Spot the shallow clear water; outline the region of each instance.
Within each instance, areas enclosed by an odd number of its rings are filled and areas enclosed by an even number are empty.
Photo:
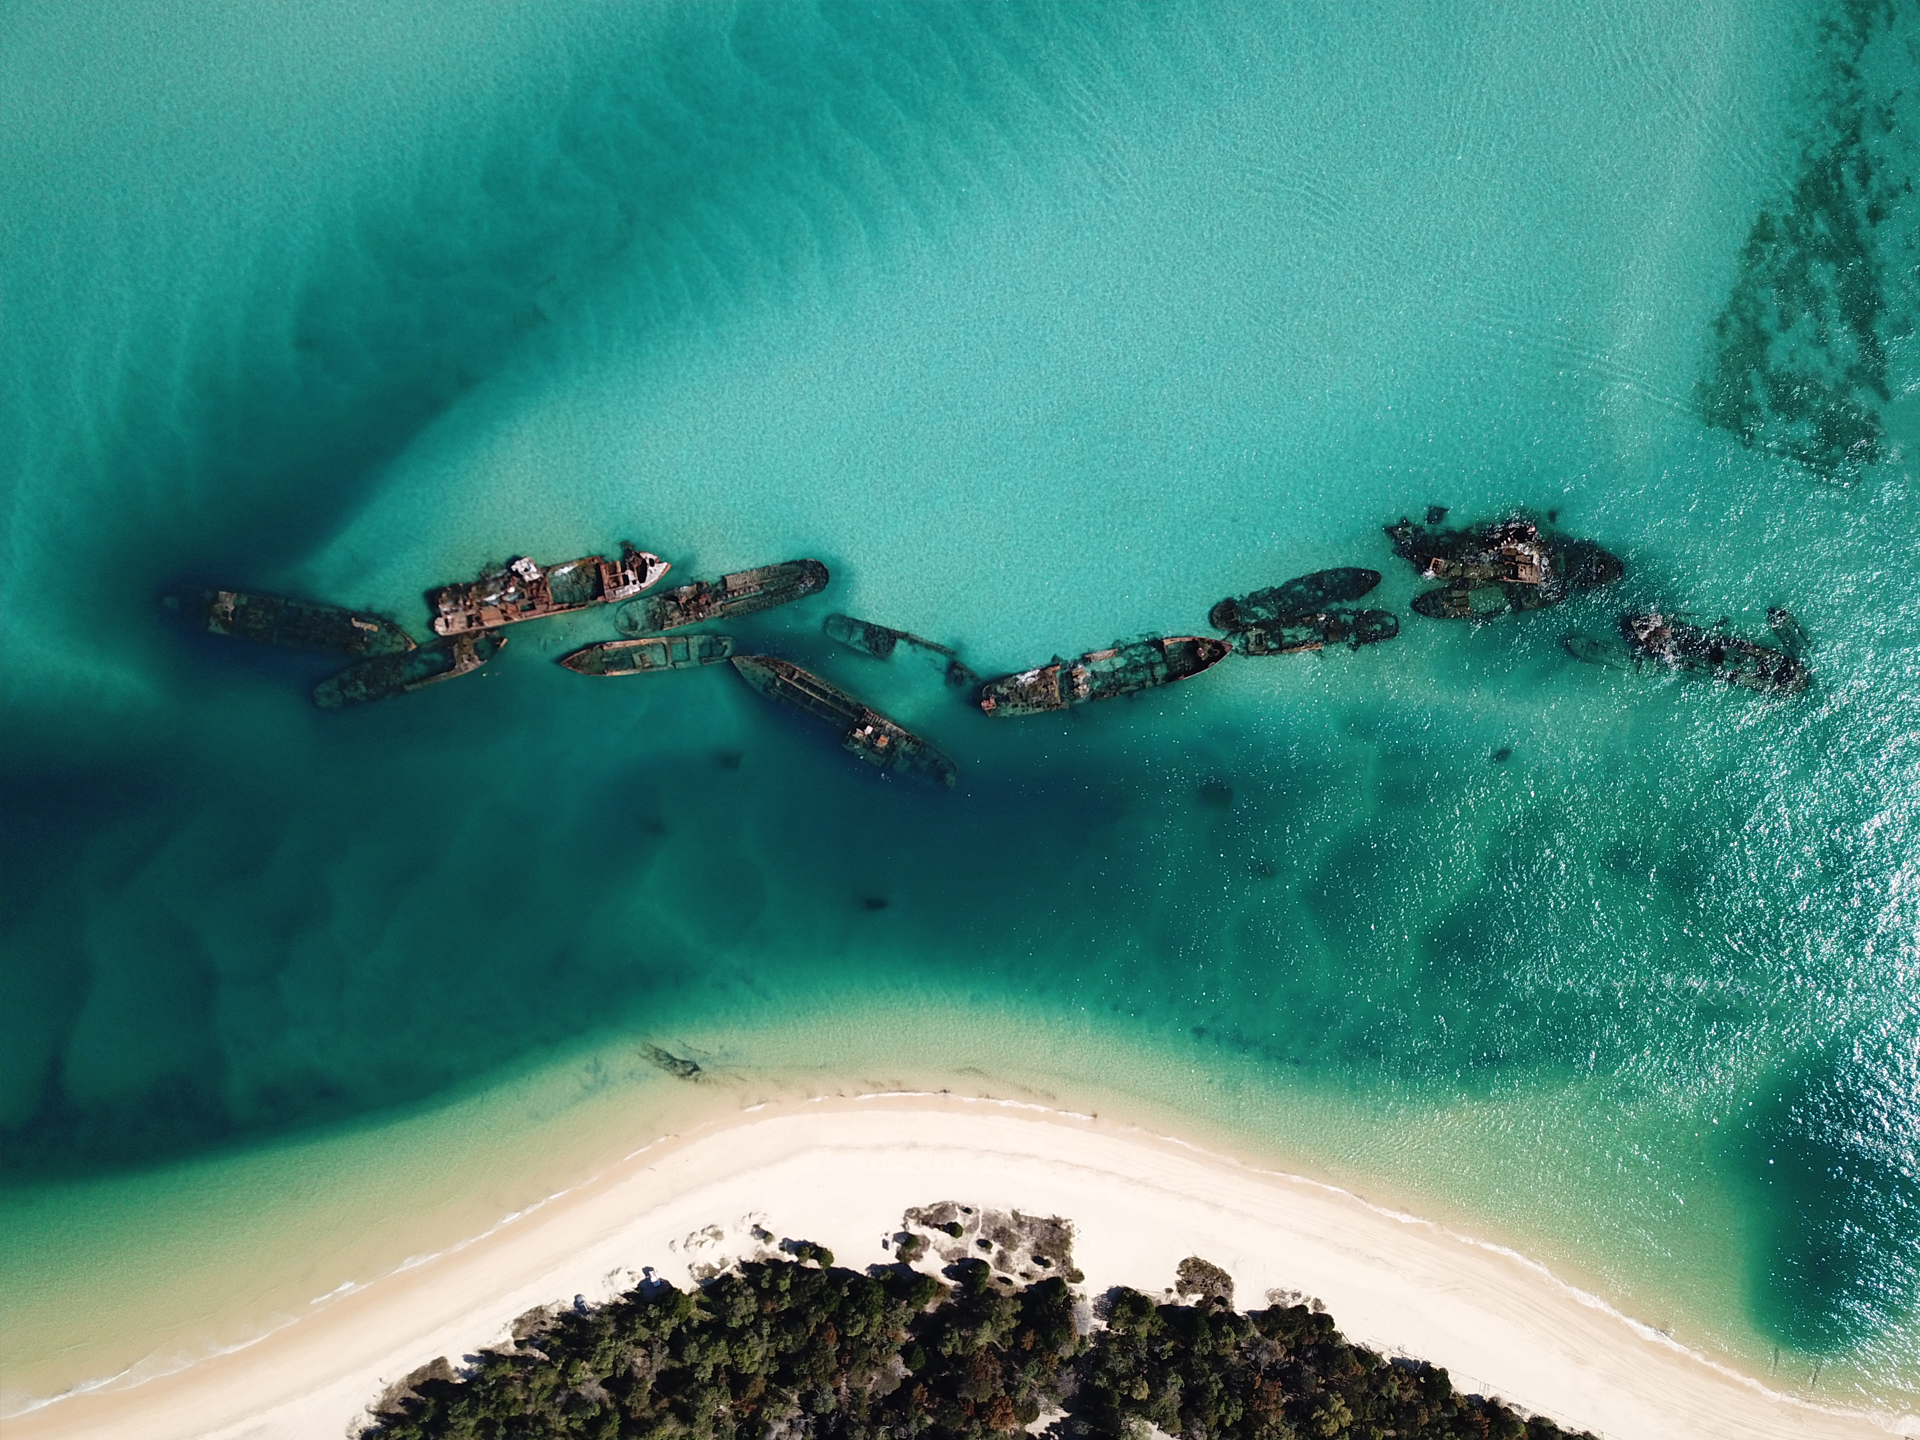
[[[8,1344],[56,1388],[176,1340],[194,1306],[236,1306],[215,1253],[285,1251],[287,1206],[430,1186],[420,1153],[479,1177],[506,1145],[462,1147],[491,1093],[527,1134],[522,1085],[570,1087],[583,1051],[652,1033],[749,1071],[932,1075],[971,1065],[1122,1094],[1508,1234],[1695,1342],[1828,1395],[1920,1396],[1920,985],[1916,308],[1912,20],[1812,7],[1407,10],[1389,28],[1336,7],[743,6],[268,12],[131,5],[0,18],[0,428],[6,493],[5,884],[0,1109],[7,1149]],[[592,684],[547,662],[612,628],[603,614],[522,627],[488,673],[357,713],[319,714],[304,698],[327,664],[180,632],[151,603],[169,586],[218,582],[380,606],[424,632],[420,591],[511,552],[559,560],[628,538],[672,558],[678,579],[808,554],[834,571],[826,596],[734,626],[742,641],[816,665],[938,742],[962,767],[954,795],[894,784],[717,670]],[[989,675],[1147,630],[1199,630],[1213,600],[1327,564],[1374,565],[1400,614],[1416,587],[1378,527],[1437,502],[1468,519],[1527,504],[1627,558],[1618,593],[1473,630],[1407,618],[1399,641],[1364,652],[1231,664],[1187,686],[1054,719],[988,722],[923,667],[837,653],[817,627],[836,608],[946,640]],[[1763,631],[1766,606],[1788,604],[1817,638],[1815,693],[1789,705],[1577,667],[1557,642],[1645,602]],[[148,1266],[139,1308],[101,1278],[132,1254]]]

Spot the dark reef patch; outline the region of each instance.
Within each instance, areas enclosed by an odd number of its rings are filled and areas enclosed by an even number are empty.
[[[1762,210],[1748,233],[1731,293],[1711,328],[1711,356],[1694,396],[1703,421],[1737,436],[1747,446],[1799,462],[1823,481],[1844,482],[1884,457],[1882,408],[1890,399],[1888,344],[1913,334],[1920,227],[1916,227],[1914,137],[1901,116],[1912,100],[1875,76],[1892,67],[1877,51],[1898,52],[1917,43],[1912,9],[1885,0],[1846,0],[1819,26],[1827,71],[1826,111],[1808,143],[1784,205]]]
[[[1234,790],[1231,784],[1223,780],[1214,779],[1203,782],[1197,789],[1196,796],[1198,803],[1204,808],[1224,811],[1233,809],[1234,799]]]

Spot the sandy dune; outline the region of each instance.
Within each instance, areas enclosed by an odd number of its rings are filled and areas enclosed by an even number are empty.
[[[906,1207],[941,1200],[1071,1217],[1089,1292],[1117,1284],[1162,1291],[1182,1256],[1197,1253],[1228,1268],[1245,1307],[1274,1287],[1320,1297],[1351,1338],[1446,1365],[1456,1383],[1609,1437],[1655,1440],[1920,1434],[1920,1416],[1872,1417],[1811,1408],[1692,1355],[1517,1256],[1315,1182],[1259,1170],[1122,1124],[1023,1105],[942,1095],[890,1095],[769,1105],[656,1145],[469,1243],[333,1299],[254,1344],[138,1386],[73,1396],[7,1422],[7,1436],[147,1440],[283,1437],[341,1440],[385,1386],[437,1355],[459,1356],[503,1337],[514,1316],[555,1299],[600,1298],[631,1283],[641,1265],[674,1282],[757,1248],[751,1229],[824,1242],[849,1266],[880,1261]]]

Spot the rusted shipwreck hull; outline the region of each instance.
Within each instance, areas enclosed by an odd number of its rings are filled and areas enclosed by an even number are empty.
[[[958,773],[952,761],[933,746],[821,678],[789,662],[771,656],[733,656],[732,663],[741,676],[761,694],[796,707],[832,726],[841,736],[843,747],[884,770],[912,774],[952,789]]]
[[[616,628],[627,637],[661,632],[710,621],[736,617],[791,603],[824,589],[830,578],[826,566],[817,560],[803,559],[728,574],[713,582],[697,581],[622,607],[615,617]]]
[[[467,674],[483,667],[506,646],[508,637],[493,631],[481,631],[476,633],[443,637],[409,651],[369,658],[321,682],[313,692],[313,702],[322,708],[337,709],[377,701]]]
[[[561,659],[561,665],[583,675],[609,676],[644,674],[709,665],[731,658],[735,645],[731,636],[701,633],[688,635],[662,636],[601,642],[570,653]]]
[[[627,600],[651,587],[672,567],[655,555],[623,542],[620,559],[611,562],[596,554],[545,568],[523,556],[470,582],[444,586],[426,592],[436,634],[454,635],[577,611],[595,605]]]
[[[1209,612],[1209,622],[1214,628],[1234,634],[1259,626],[1267,626],[1322,612],[1344,603],[1360,599],[1377,587],[1382,577],[1378,571],[1356,567],[1340,567],[1307,574],[1277,586],[1221,600]]]
[[[211,633],[287,647],[369,657],[402,653],[416,648],[413,638],[396,622],[386,616],[299,598],[259,595],[232,590],[204,590],[163,597],[162,605],[179,611]]]
[[[995,680],[982,687],[979,703],[982,710],[993,716],[1027,715],[1060,710],[1070,706],[1139,692],[1196,675],[1225,659],[1233,650],[1227,642],[1209,636],[1149,637],[1089,653],[1072,662],[1056,658],[1050,664]]]

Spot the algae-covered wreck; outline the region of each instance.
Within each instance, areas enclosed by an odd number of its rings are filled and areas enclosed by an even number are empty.
[[[710,665],[730,658],[735,647],[732,637],[719,634],[699,633],[684,635],[660,636],[600,642],[564,655],[559,663],[576,673],[593,676],[613,676],[645,674]]]
[[[1378,586],[1382,578],[1379,571],[1356,567],[1341,567],[1313,572],[1277,586],[1218,601],[1209,613],[1209,622],[1215,629],[1233,633],[1292,620],[1362,598]]]
[[[313,702],[322,708],[337,709],[384,699],[470,673],[483,667],[506,646],[508,637],[493,631],[481,631],[469,634],[446,636],[411,650],[369,658],[321,682],[312,693]]]
[[[1389,640],[1398,634],[1398,618],[1383,609],[1346,609],[1343,603],[1363,598],[1378,586],[1382,577],[1378,571],[1357,567],[1341,567],[1312,572],[1279,585],[1219,601],[1208,614],[1211,625],[1234,636],[1233,647],[1244,656],[1266,656],[1302,653],[1340,644],[1356,648]]]
[[[770,656],[733,656],[732,663],[742,678],[761,694],[799,708],[834,727],[840,733],[843,747],[882,769],[916,775],[952,789],[958,774],[952,761],[937,748],[830,683],[792,663]]]
[[[397,622],[383,615],[305,599],[254,594],[235,590],[202,590],[164,596],[161,603],[212,633],[286,647],[369,657],[401,653],[415,648],[415,641]]]
[[[1239,654],[1252,657],[1287,655],[1317,651],[1342,644],[1354,649],[1392,639],[1399,634],[1398,618],[1389,612],[1375,609],[1333,609],[1250,627],[1240,632],[1233,641]]]
[[[1619,619],[1619,641],[1604,641],[1581,635],[1566,636],[1563,644],[1575,658],[1616,669],[1635,671],[1650,670],[1710,679],[1763,694],[1786,696],[1802,693],[1811,684],[1811,673],[1797,652],[1804,642],[1804,631],[1787,611],[1777,608],[1769,612],[1769,622],[1783,648],[1770,647],[1727,632],[1722,622],[1711,627],[1698,626],[1659,612],[1632,613]]]
[[[823,621],[823,632],[842,645],[875,659],[890,660],[901,645],[925,653],[942,663],[947,683],[957,688],[978,684],[978,676],[960,660],[952,648],[910,633],[836,612]]]

